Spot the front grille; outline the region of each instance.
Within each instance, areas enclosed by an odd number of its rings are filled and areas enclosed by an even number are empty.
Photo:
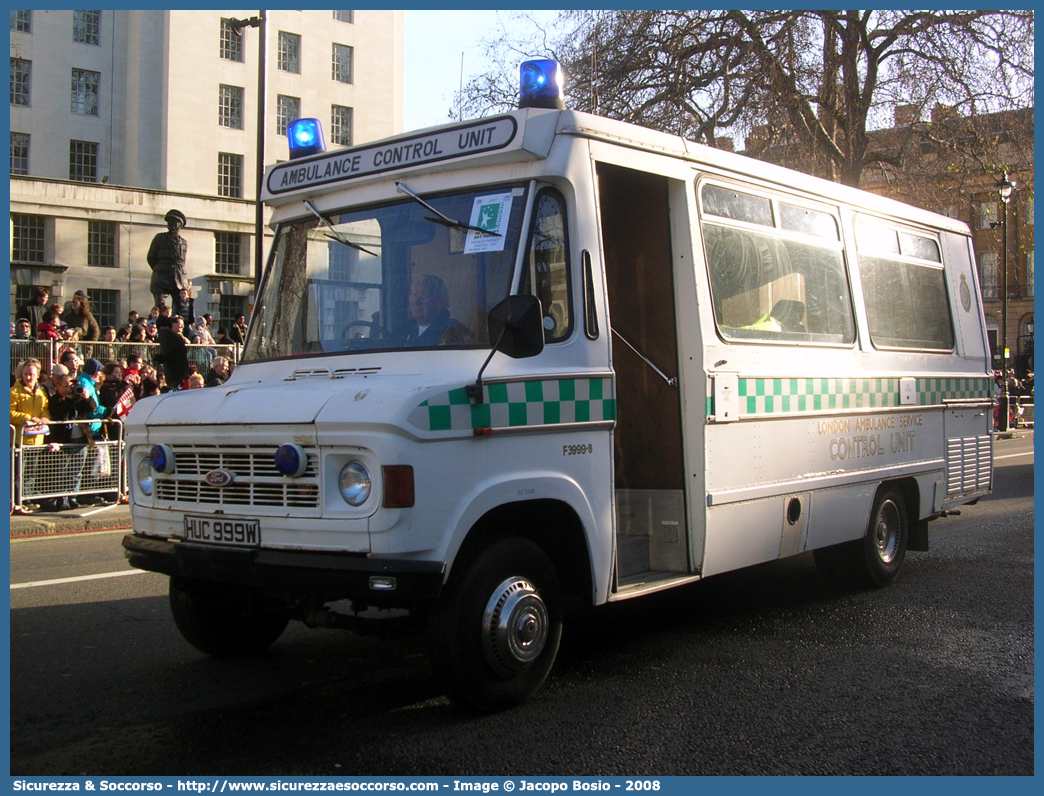
[[[174,446],[175,472],[169,475],[154,474],[156,499],[181,504],[306,508],[316,508],[319,504],[319,485],[317,476],[318,450],[307,450],[308,466],[303,476],[293,479],[282,476],[276,469],[274,463],[275,446],[216,447],[200,446]],[[218,468],[235,473],[234,481],[226,487],[215,487],[205,483],[205,474]]]

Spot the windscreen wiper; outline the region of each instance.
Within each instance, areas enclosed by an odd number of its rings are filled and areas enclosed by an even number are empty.
[[[333,234],[323,233],[326,237],[339,242],[349,247],[379,258],[379,255],[367,249],[360,245],[346,239],[341,234],[327,218],[317,211],[313,204],[306,199],[302,204],[309,210],[324,224],[333,232]]]
[[[500,233],[475,226],[456,220],[450,218],[445,215],[426,202],[400,182],[395,182],[396,187],[399,191],[404,193],[437,216],[437,218],[429,217],[423,217],[427,220],[449,227],[464,230],[470,230],[493,236],[501,237]]]

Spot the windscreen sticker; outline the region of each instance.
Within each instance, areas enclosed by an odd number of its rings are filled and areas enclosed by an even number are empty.
[[[473,230],[468,231],[464,250],[464,254],[471,254],[504,250],[506,237],[512,202],[512,193],[506,193],[497,195],[485,196],[475,198],[469,225],[494,234],[487,234]]]

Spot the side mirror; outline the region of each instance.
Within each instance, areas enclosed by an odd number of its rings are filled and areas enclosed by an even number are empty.
[[[539,299],[531,295],[512,295],[503,300],[490,310],[488,317],[489,338],[494,341],[492,350],[480,369],[476,382],[466,386],[466,394],[478,403],[483,403],[482,374],[496,352],[500,351],[512,358],[516,359],[533,357],[541,353],[544,346],[544,332],[542,322],[542,311]]]
[[[544,345],[544,332],[542,322],[542,311],[539,299],[531,295],[511,295],[498,304],[489,312],[488,319],[489,338],[494,341],[494,350],[498,350],[510,357],[518,359],[536,356],[542,352]]]

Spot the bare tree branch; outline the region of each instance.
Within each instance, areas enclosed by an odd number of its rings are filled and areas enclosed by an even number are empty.
[[[891,127],[896,109],[915,109],[917,119],[943,104],[968,117],[1033,106],[1034,18],[1032,11],[961,10],[913,11],[624,10],[563,12],[549,29],[531,25],[532,34],[523,41],[502,33],[489,43],[490,70],[469,82],[458,100],[469,116],[507,110],[517,105],[517,64],[530,57],[554,57],[562,63],[568,75],[567,102],[570,107],[641,124],[716,145],[722,136],[746,136],[748,153],[767,158],[784,155],[810,172],[857,186],[865,167],[895,165],[923,144],[933,147],[926,124],[909,126],[887,151],[870,144],[870,131]]]

